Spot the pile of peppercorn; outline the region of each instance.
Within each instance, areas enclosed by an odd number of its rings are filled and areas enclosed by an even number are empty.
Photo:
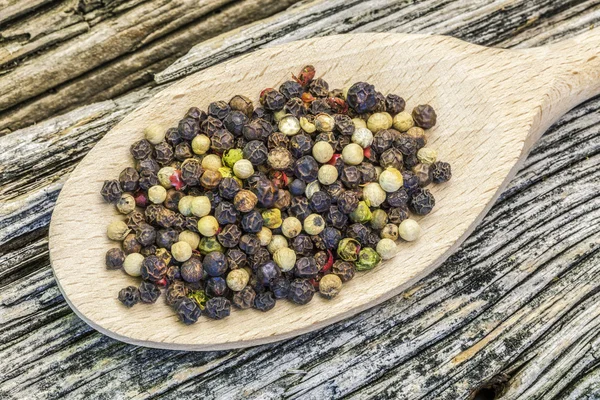
[[[154,304],[164,290],[166,303],[173,307],[182,322],[192,324],[203,314],[215,320],[228,316],[232,305],[240,309],[254,308],[263,311],[271,310],[279,298],[298,304],[308,304],[317,290],[325,298],[334,298],[340,291],[343,283],[353,278],[356,271],[369,270],[397,253],[396,240],[416,241],[420,233],[419,224],[409,215],[426,215],[434,208],[435,200],[426,185],[448,181],[451,176],[450,164],[437,160],[437,151],[427,147],[426,131],[436,124],[436,113],[430,105],[419,105],[409,113],[402,98],[393,94],[383,95],[368,83],[358,82],[348,88],[330,90],[327,82],[315,76],[314,67],[305,66],[298,77],[283,83],[278,90],[267,88],[260,93],[260,106],[256,108],[249,98],[238,94],[228,101],[210,103],[207,112],[192,107],[175,128],[146,127],[145,138],[134,143],[130,150],[136,165],[124,169],[117,179],[104,182],[101,193],[106,201],[113,204],[127,218],[114,221],[108,227],[108,238],[122,243],[106,253],[106,266],[111,269],[123,269],[128,275],[141,277],[141,284],[121,289],[117,298],[129,308],[139,302]]]

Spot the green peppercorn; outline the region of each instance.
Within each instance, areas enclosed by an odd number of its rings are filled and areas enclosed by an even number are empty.
[[[364,223],[370,221],[372,218],[372,214],[368,205],[365,201],[360,201],[357,207],[349,216],[352,221],[357,222]]]
[[[226,249],[221,245],[216,236],[210,237],[202,237],[198,246],[200,253],[204,255],[209,254],[213,252],[222,252]]]
[[[358,241],[354,239],[350,238],[344,238],[338,243],[337,253],[340,258],[345,261],[356,261],[358,257],[358,254],[360,250],[360,245]]]
[[[361,271],[373,269],[377,265],[381,262],[381,256],[373,249],[369,247],[361,249],[357,261],[355,264],[357,270]]]

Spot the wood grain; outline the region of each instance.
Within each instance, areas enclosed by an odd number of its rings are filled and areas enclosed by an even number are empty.
[[[542,132],[564,112],[580,101],[600,92],[598,47],[600,31],[595,30],[552,48],[511,52],[474,46],[448,37],[388,34],[343,35],[297,42],[256,52],[189,77],[160,93],[114,128],[79,165],[61,191],[50,227],[50,254],[55,275],[66,300],[81,317],[103,333],[131,343],[171,349],[204,350],[248,346],[279,340],[320,328],[389,299],[439,266],[474,228],[516,170],[519,163]],[[192,105],[206,106],[215,99],[228,99],[237,93],[248,95],[286,79],[289,73],[300,68],[310,54],[326,55],[312,58],[314,66],[335,87],[343,87],[354,81],[368,80],[385,93],[403,93],[410,107],[425,103],[432,104],[440,116],[437,127],[432,130],[429,143],[453,164],[453,182],[432,189],[438,202],[438,209],[420,222],[425,233],[417,243],[400,243],[400,256],[349,282],[342,295],[330,302],[319,298],[305,308],[281,301],[271,313],[269,325],[264,323],[264,315],[257,311],[237,312],[229,319],[222,321],[203,320],[191,327],[163,322],[175,320],[173,310],[163,304],[157,307],[138,307],[125,311],[115,298],[115,293],[135,280],[124,275],[116,276],[102,265],[104,254],[113,244],[104,237],[107,223],[117,216],[113,208],[105,204],[97,193],[103,181],[117,175],[129,162],[129,145],[139,139],[146,124],[154,122],[169,128]],[[402,55],[411,61],[400,68],[394,60]],[[244,325],[244,331],[232,331],[233,323]],[[80,272],[84,264],[89,270],[84,277]],[[85,252],[72,250],[86,248]]]
[[[122,97],[87,106],[0,138],[0,359],[0,397],[9,399],[36,398],[44,399],[135,398],[194,399],[201,395],[211,399],[263,398],[315,398],[324,393],[330,398],[360,397],[368,387],[373,398],[389,399],[396,392],[401,399],[467,399],[477,388],[501,381],[495,394],[510,390],[512,399],[596,399],[600,391],[600,364],[595,340],[600,334],[600,322],[582,309],[598,308],[596,272],[600,227],[598,221],[600,173],[600,97],[582,104],[560,119],[535,145],[527,160],[483,221],[461,248],[432,274],[389,301],[332,326],[284,342],[237,351],[200,353],[169,351],[132,346],[107,338],[76,317],[65,303],[52,276],[47,247],[48,224],[60,187],[80,160],[108,130],[155,91],[143,89]],[[573,36],[600,24],[600,2],[596,0],[498,0],[487,2],[424,0],[419,2],[324,0],[307,2],[314,18],[296,18],[289,9],[269,19],[226,33],[218,39],[240,43],[207,56],[203,66],[282,41],[327,35],[333,32],[386,31],[449,34],[474,43],[514,48],[540,46]],[[459,365],[450,361],[458,354],[475,345],[477,353]],[[413,391],[405,396],[401,394],[410,371]],[[197,48],[219,47],[217,42],[210,40],[199,43]],[[561,301],[571,288],[576,288],[580,296]],[[556,346],[563,348],[559,356],[545,357]],[[576,365],[575,374],[565,374],[562,366]],[[557,305],[550,313],[539,305],[543,302]],[[538,383],[536,392],[519,395]],[[577,339],[570,335],[574,330],[582,333]],[[88,5],[101,5],[96,0],[85,1]],[[522,309],[521,318],[511,318]]]

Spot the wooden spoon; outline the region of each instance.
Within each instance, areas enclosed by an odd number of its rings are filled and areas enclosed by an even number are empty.
[[[548,127],[570,108],[600,92],[600,28],[552,46],[521,50],[492,49],[466,43],[451,37],[376,33],[333,36],[290,43],[254,52],[199,72],[167,88],[123,120],[95,146],[70,176],[58,198],[50,226],[50,257],[58,285],[68,303],[83,320],[104,334],[129,343],[160,348],[187,350],[211,350],[251,346],[289,338],[341,320],[397,295],[441,264],[473,230],[514,175],[533,144]],[[128,310],[116,299],[119,290],[129,285],[138,285],[139,281],[120,271],[107,271],[104,265],[105,251],[118,244],[107,239],[106,228],[111,219],[120,218],[113,206],[105,203],[99,193],[104,180],[115,179],[123,168],[133,165],[128,146],[143,136],[142,131],[149,123],[158,123],[166,128],[174,126],[190,106],[206,108],[210,101],[227,100],[236,94],[243,94],[256,101],[260,91],[267,87],[277,87],[306,64],[313,64],[333,88],[341,88],[358,81],[368,81],[384,94],[395,93],[405,97],[409,112],[415,105],[429,103],[437,110],[438,124],[429,134],[429,146],[438,150],[440,159],[452,163],[453,177],[449,183],[431,187],[437,202],[435,210],[420,221],[423,233],[419,241],[399,244],[399,255],[371,271],[357,274],[334,300],[324,300],[317,294],[310,304],[301,307],[282,300],[268,314],[255,310],[233,311],[231,317],[218,321],[202,318],[193,326],[182,325],[162,297],[155,305],[139,304]]]

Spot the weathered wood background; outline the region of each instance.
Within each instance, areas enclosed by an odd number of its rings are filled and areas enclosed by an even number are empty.
[[[402,295],[342,323],[285,342],[236,351],[192,353],[146,349],[123,344],[95,332],[73,314],[60,295],[53,278],[47,253],[47,230],[52,209],[61,186],[79,160],[123,116],[173,80],[236,55],[276,43],[334,33],[377,31],[441,33],[488,46],[528,47],[555,42],[583,31],[600,22],[600,0],[393,1],[389,0],[244,1],[224,0],[193,1],[187,0],[0,0],[0,133],[0,250],[0,399],[66,398],[228,398],[297,399],[366,398],[456,399],[473,397],[479,389],[480,398],[523,399],[600,399],[600,96],[572,110],[544,135],[513,182],[472,236],[441,268]]]

